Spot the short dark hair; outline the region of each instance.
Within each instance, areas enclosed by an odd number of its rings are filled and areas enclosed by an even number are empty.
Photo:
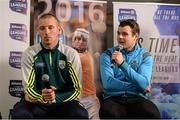
[[[55,20],[59,23],[59,21],[55,15],[51,13],[46,13],[42,15],[38,18],[41,19],[43,19],[52,17],[56,19]]]
[[[140,33],[140,29],[138,24],[135,20],[131,19],[126,19],[128,20],[124,20],[120,22],[119,27],[123,27],[128,26],[132,29],[132,34],[135,35],[135,33],[141,34]]]

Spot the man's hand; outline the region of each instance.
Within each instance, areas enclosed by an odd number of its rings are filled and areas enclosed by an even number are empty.
[[[39,102],[36,100],[34,100],[30,98],[26,93],[25,96],[25,100],[28,102],[35,103]]]
[[[148,85],[145,90],[146,93],[150,93],[151,91],[151,85]]]
[[[118,51],[116,51],[112,53],[112,60],[116,60],[114,61],[119,65],[121,65],[122,64],[124,59],[123,58],[122,53]]]
[[[46,102],[53,101],[51,102],[55,101],[55,96],[56,98],[55,93],[56,88],[52,86],[51,85],[51,89],[44,88],[42,91],[42,96],[43,98]]]

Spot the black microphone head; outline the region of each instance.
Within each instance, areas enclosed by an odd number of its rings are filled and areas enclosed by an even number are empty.
[[[45,74],[43,74],[42,77],[42,81],[43,81],[45,86],[47,89],[51,89],[49,79],[49,75]]]
[[[123,45],[121,45],[119,44],[116,49],[116,51],[121,51],[123,49]],[[110,61],[112,62],[111,67],[112,69],[116,63],[116,61],[114,60]]]
[[[43,74],[42,77],[42,81],[45,82],[49,82],[49,75],[45,74]]]
[[[123,49],[123,45],[121,45],[119,44],[116,50],[117,51],[119,51]]]

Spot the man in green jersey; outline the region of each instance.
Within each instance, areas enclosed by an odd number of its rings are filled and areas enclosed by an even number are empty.
[[[81,64],[80,59],[78,53],[74,49],[60,43],[58,39],[59,34],[61,31],[61,27],[59,23],[57,18],[53,15],[48,13],[43,15],[39,18],[37,28],[38,32],[41,37],[42,41],[41,42],[26,49],[27,50],[23,53],[22,60],[22,73],[24,84],[24,90],[25,94],[23,99],[15,105],[10,118],[15,119],[20,118],[27,119],[42,118],[40,119],[49,118],[84,118],[84,119],[88,118],[88,114],[85,108],[81,105],[77,99],[80,94],[81,88],[80,80],[82,75]]]

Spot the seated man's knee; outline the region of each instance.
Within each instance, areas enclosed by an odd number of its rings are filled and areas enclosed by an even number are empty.
[[[73,112],[70,114],[71,118],[75,118],[88,119],[88,115],[89,117],[87,110],[84,108],[77,110]]]
[[[24,102],[17,102],[14,106],[11,112],[10,118],[13,119],[20,119],[29,118],[29,119],[33,118],[33,116],[31,112],[27,110]]]
[[[11,119],[32,119],[33,117],[33,115],[29,112],[24,110],[14,109],[13,109],[11,113]]]
[[[147,114],[148,118],[156,119],[160,119],[160,112],[156,109],[152,110],[154,111],[148,111],[148,116]]]

